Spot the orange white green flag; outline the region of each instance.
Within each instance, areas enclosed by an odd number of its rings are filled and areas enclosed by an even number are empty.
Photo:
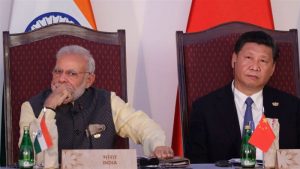
[[[34,130],[35,130],[36,135],[33,143],[36,154],[37,153],[41,152],[51,147],[53,144],[51,136],[46,124],[45,116],[44,114],[39,123],[38,120],[36,120],[29,126]]]
[[[12,10],[11,20],[9,29],[10,33],[17,33],[28,32],[41,27],[55,23],[66,22],[75,24],[94,29],[97,29],[91,4],[89,0],[28,0],[14,0]]]

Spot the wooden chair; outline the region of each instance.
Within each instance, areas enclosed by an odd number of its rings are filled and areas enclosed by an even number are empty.
[[[94,57],[96,64],[96,79],[94,86],[111,91],[115,91],[117,95],[127,102],[126,62],[125,47],[125,30],[119,30],[116,32],[102,32],[66,23],[59,23],[38,29],[28,33],[12,34],[8,32],[3,32],[4,46],[5,82],[4,97],[5,133],[6,161],[7,165],[11,165],[17,162],[18,156],[19,123],[20,113],[20,107],[22,103],[42,90],[49,87],[52,76],[51,72],[55,64],[55,53],[63,46],[73,44],[80,45],[88,49]],[[116,139],[115,148],[129,148],[128,139],[124,139],[120,137]]]
[[[226,23],[201,32],[191,33],[184,33],[181,31],[176,31],[177,45],[178,73],[179,83],[179,90],[180,110],[182,123],[183,145],[186,145],[186,138],[188,137],[189,119],[192,102],[197,98],[205,95],[231,82],[233,78],[233,73],[231,65],[231,58],[236,40],[243,32],[258,30],[265,31],[273,37],[277,43],[280,51],[279,56],[274,74],[269,83],[269,85],[297,96],[300,97],[300,90],[299,67],[297,30],[293,29],[288,31],[269,30],[261,27],[245,23],[237,22],[230,23]]]

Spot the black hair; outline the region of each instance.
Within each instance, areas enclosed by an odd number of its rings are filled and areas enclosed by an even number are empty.
[[[278,56],[279,51],[277,46],[273,38],[268,34],[262,31],[249,31],[251,32],[246,32],[241,35],[237,41],[234,48],[234,51],[237,55],[239,52],[246,43],[251,42],[268,46],[269,47],[272,49],[272,53],[274,62],[278,59],[279,55]]]

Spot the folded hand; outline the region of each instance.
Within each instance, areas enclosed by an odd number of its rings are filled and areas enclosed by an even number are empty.
[[[44,106],[50,108],[54,109],[62,104],[66,104],[72,101],[73,101],[73,96],[74,90],[71,85],[65,84],[62,84],[58,85],[53,85],[51,86],[52,90],[52,93],[49,95],[44,104]]]

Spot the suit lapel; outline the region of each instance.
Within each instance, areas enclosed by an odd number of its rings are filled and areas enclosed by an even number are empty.
[[[265,87],[263,91],[263,97],[264,113],[266,117],[271,118],[278,118],[279,116],[280,102],[279,98],[274,95],[272,91],[269,87]]]
[[[216,105],[217,103],[217,111],[219,112],[221,120],[222,119],[224,119],[224,127],[230,138],[234,139],[238,137],[239,138],[241,138],[241,136],[239,124],[236,107],[235,106],[233,93],[231,87],[231,82],[230,84],[226,86],[222,92],[220,92],[219,96],[216,98],[218,99]]]

